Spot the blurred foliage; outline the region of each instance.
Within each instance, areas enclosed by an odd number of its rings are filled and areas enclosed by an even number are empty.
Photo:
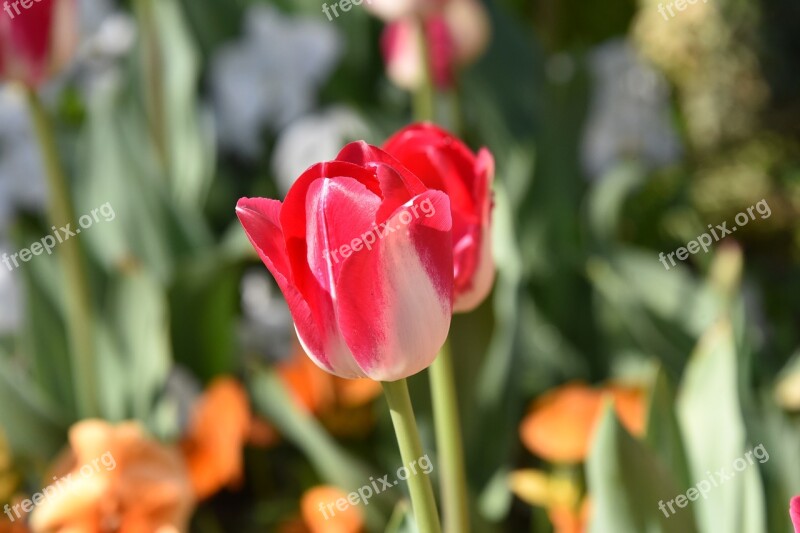
[[[645,439],[630,437],[607,408],[580,479],[591,500],[590,532],[788,532],[787,498],[800,491],[800,419],[774,388],[800,372],[789,360],[800,350],[800,161],[798,154],[800,79],[796,67],[800,13],[796,0],[751,1],[709,0],[665,22],[651,0],[587,4],[576,1],[489,0],[494,39],[484,58],[462,75],[458,93],[463,135],[471,146],[487,145],[498,164],[494,229],[497,281],[491,298],[472,314],[454,317],[451,338],[457,369],[475,531],[552,531],[545,513],[513,496],[506,481],[514,468],[558,469],[523,449],[517,427],[531,400],[553,387],[576,378],[594,383],[615,378],[644,384],[650,391]],[[80,237],[90,262],[99,380],[96,384],[105,420],[141,419],[155,435],[174,440],[186,428],[177,399],[167,385],[176,364],[204,384],[221,374],[237,374],[247,385],[255,410],[277,428],[283,440],[270,449],[247,449],[245,481],[239,496],[226,491],[200,506],[192,523],[195,531],[277,531],[278,524],[297,513],[301,492],[323,481],[349,490],[399,465],[384,403],[375,402],[378,422],[359,439],[333,438],[318,420],[298,407],[275,375],[272,360],[244,346],[238,333],[245,318],[240,295],[242,272],[258,262],[236,223],[233,208],[239,196],[278,196],[281,189],[270,162],[281,128],[264,128],[260,154],[251,160],[218,148],[213,123],[210,64],[220,48],[240,36],[254,1],[138,0],[128,7],[137,18],[140,38],[114,78],[86,102],[69,82],[59,98],[57,112],[77,213],[110,202],[117,217]],[[0,417],[14,460],[13,472],[0,439],[0,505],[6,501],[5,485],[22,474],[21,492],[37,491],[48,465],[64,445],[69,425],[85,417],[76,404],[59,267],[54,258],[41,256],[17,272],[25,291],[24,327],[0,342]],[[671,91],[667,112],[686,149],[680,160],[655,168],[630,153],[602,175],[589,178],[581,165],[581,142],[593,92],[589,51],[610,38],[627,38],[664,76]],[[377,143],[410,120],[410,98],[386,82],[380,55],[381,23],[356,8],[334,22],[346,51],[314,105],[347,104],[363,118]],[[658,500],[670,500],[762,442],[770,458],[666,520]],[[703,253],[666,271],[658,259],[765,198],[772,213]],[[407,511],[399,490],[368,509],[370,530],[404,531]],[[436,465],[426,375],[410,381],[425,445]],[[14,242],[21,248],[48,232],[44,221],[27,213],[13,227]],[[317,0],[273,2],[284,12],[326,23]]]

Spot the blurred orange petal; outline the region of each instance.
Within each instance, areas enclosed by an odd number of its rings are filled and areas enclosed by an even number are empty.
[[[188,433],[180,443],[189,469],[190,476],[195,493],[200,500],[207,498],[226,486],[234,486],[241,481],[243,464],[243,448],[250,435],[251,427],[251,416],[248,399],[245,391],[238,381],[231,378],[218,378],[211,383],[196,405]]]
[[[334,386],[338,405],[347,408],[353,408],[362,406],[370,402],[382,393],[382,388],[379,382],[369,379],[350,379],[334,378]]]
[[[63,478],[53,481],[43,492],[51,491],[31,515],[31,529],[37,533],[94,533],[112,528],[116,533],[140,533],[167,530],[181,532],[186,531],[194,503],[191,487],[185,465],[177,450],[160,444],[149,437],[137,423],[128,422],[113,426],[103,421],[89,420],[74,425],[69,432],[71,450],[58,460],[57,469]]]
[[[613,386],[606,389],[596,389],[579,382],[564,385],[546,393],[534,402],[529,413],[520,424],[520,436],[523,443],[531,452],[551,462],[572,463],[583,461],[587,456],[594,429],[600,416],[604,393],[608,392],[613,396],[617,412],[624,426],[634,435],[642,435],[644,430],[644,391],[637,388],[618,386]]]
[[[298,404],[302,406],[310,412],[316,414],[333,403],[335,396],[333,385],[333,376],[317,367],[305,353],[297,341],[290,358],[278,364],[277,369],[278,374]]]
[[[553,507],[549,510],[548,515],[554,529],[554,533],[584,533],[587,529],[590,507],[590,501],[588,497],[583,500],[580,510],[577,511],[567,506],[557,506]]]
[[[332,486],[317,486],[305,492],[301,501],[301,512],[305,523],[312,533],[358,533],[363,531],[363,519],[359,507],[348,504],[342,504],[343,511],[336,507],[336,502],[340,500],[347,500],[347,494]]]
[[[587,453],[594,422],[599,411],[601,396],[597,391],[581,383],[570,383],[545,394],[535,401],[530,412],[523,420],[520,426],[520,435],[523,443],[530,451],[550,461],[570,463],[582,461]]]
[[[623,426],[634,436],[641,437],[644,435],[646,418],[645,405],[646,398],[644,389],[637,387],[613,385],[607,389],[612,395],[614,399],[616,412]]]

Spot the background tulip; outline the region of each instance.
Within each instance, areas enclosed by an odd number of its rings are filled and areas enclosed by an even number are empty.
[[[75,50],[77,39],[77,14],[74,0],[32,0],[31,5],[26,9],[22,2],[4,2],[3,12],[0,16],[0,80],[18,81],[30,87],[37,87],[65,65]]]
[[[427,13],[438,8],[448,0],[364,0],[364,7],[378,17],[387,21],[393,21],[404,17],[415,16]]]
[[[236,212],[249,238],[285,296],[304,349],[321,368],[345,378],[366,377],[381,381],[395,381],[412,375],[429,366],[447,337],[452,313],[452,251],[450,201],[443,192],[427,189],[420,180],[385,152],[361,142],[346,146],[335,161],[317,164],[306,171],[291,188],[284,203],[262,198],[241,198]]]
[[[441,128],[428,124],[416,124],[403,129],[387,141],[384,148],[418,176],[430,188],[445,191],[450,197],[453,220],[454,279],[454,311],[461,312],[472,310],[480,304],[490,292],[494,277],[495,269],[491,253],[491,221],[492,199],[491,189],[494,176],[494,158],[485,147],[475,154],[459,140]]]
[[[447,90],[453,86],[457,69],[468,65],[477,59],[487,47],[490,35],[490,24],[484,5],[474,0],[452,0],[422,17],[432,78],[438,89]],[[422,54],[419,17],[405,17],[392,21],[386,28],[382,37],[382,49],[388,77],[398,86],[410,90],[416,90],[424,81],[424,67]]]

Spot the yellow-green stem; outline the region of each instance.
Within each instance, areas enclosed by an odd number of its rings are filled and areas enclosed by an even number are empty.
[[[66,308],[66,319],[72,365],[74,387],[79,414],[82,418],[100,416],[100,412],[96,395],[95,356],[93,336],[90,289],[86,275],[85,262],[78,237],[74,236],[63,241],[56,252],[63,271]],[[37,94],[33,89],[28,89],[27,94],[32,121],[42,154],[49,191],[48,211],[51,224],[58,229],[74,223],[75,218],[70,193],[59,155],[52,123]]]
[[[467,483],[464,464],[464,455],[457,398],[451,351],[448,342],[444,346],[429,370],[435,429],[440,466],[439,471],[444,528],[445,533],[468,533],[470,529],[469,519]]]
[[[424,19],[420,17],[417,21],[418,29],[419,48],[421,56],[422,74],[419,86],[415,92],[414,97],[414,112],[415,120],[435,122],[435,98],[436,94],[433,79],[432,67],[429,50],[429,46]]]
[[[406,379],[393,382],[382,382],[384,394],[387,400],[403,463],[406,467],[416,461],[424,455],[409,394]],[[418,473],[409,475],[407,480],[414,515],[420,533],[440,533],[441,529],[435,497],[429,477],[424,474]]]

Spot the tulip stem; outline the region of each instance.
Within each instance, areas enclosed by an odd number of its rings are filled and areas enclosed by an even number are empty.
[[[429,370],[430,382],[438,456],[441,463],[440,472],[441,488],[445,533],[469,533],[469,521],[467,485],[464,463],[464,455],[458,406],[451,351],[447,341]]]
[[[66,307],[65,311],[73,374],[73,384],[80,418],[84,418],[101,415],[96,395],[95,354],[92,326],[91,297],[89,284],[86,274],[85,261],[78,237],[64,239],[57,253],[63,270]],[[32,123],[41,149],[49,191],[48,211],[50,223],[58,229],[74,223],[74,211],[67,181],[59,155],[52,123],[35,90],[28,89],[27,94]]]
[[[430,55],[430,45],[428,41],[425,21],[423,17],[419,17],[417,22],[419,30],[419,48],[421,56],[420,60],[422,76],[419,85],[414,94],[414,116],[416,121],[424,121],[435,122],[435,102],[436,94],[433,79],[432,65]]]
[[[406,380],[402,379],[394,382],[382,382],[384,394],[387,400],[403,463],[407,467],[424,456]],[[409,470],[407,481],[413,510],[420,533],[440,533],[441,529],[436,502],[430,479],[426,474],[418,472],[414,473]]]

